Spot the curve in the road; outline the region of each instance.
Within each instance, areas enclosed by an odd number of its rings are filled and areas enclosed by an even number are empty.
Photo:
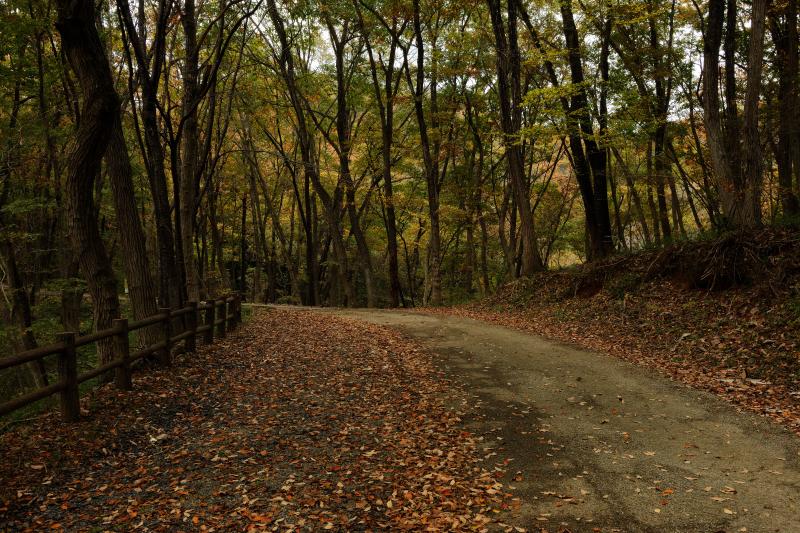
[[[488,433],[487,452],[510,458],[508,482],[524,503],[511,520],[526,527],[539,526],[553,532],[565,527],[572,531],[677,532],[800,532],[800,444],[794,435],[766,420],[739,411],[711,395],[675,383],[644,369],[609,356],[580,350],[531,335],[472,320],[399,311],[341,310],[329,312],[400,329],[432,351],[450,376],[465,383],[480,404],[482,414],[469,422],[475,431]]]

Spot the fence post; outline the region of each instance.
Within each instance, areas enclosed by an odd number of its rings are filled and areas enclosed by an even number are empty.
[[[130,363],[130,354],[129,335],[128,320],[124,318],[112,320],[112,325],[115,332],[114,341],[114,352],[115,358],[121,362],[121,365],[115,369],[115,384],[118,389],[123,390],[132,390],[132,385]]]
[[[209,345],[213,343],[214,336],[216,303],[213,300],[205,302],[208,306],[205,311],[205,325],[209,327],[204,334],[204,344]]]
[[[230,299],[226,298],[227,308],[226,318],[227,320],[227,325],[226,327],[228,331],[234,330],[236,326],[236,297],[234,294]]]
[[[165,343],[165,347],[160,356],[160,362],[165,366],[171,366],[171,358],[172,344],[171,340],[172,334],[172,323],[171,308],[160,308],[159,313],[164,315],[164,319],[162,321],[162,328],[163,342]]]
[[[239,325],[242,323],[242,303],[243,299],[241,294],[237,293],[235,297],[235,304],[236,324]]]
[[[66,422],[78,421],[80,414],[77,365],[77,354],[75,346],[75,332],[65,332],[58,334],[58,339],[64,344],[64,348],[59,355],[58,371],[60,380],[63,386],[60,396],[60,401],[62,416]]]
[[[217,326],[217,330],[216,335],[218,338],[222,338],[226,337],[226,324],[227,320],[226,305],[226,301],[224,297],[215,303],[218,307],[218,317],[219,323]]]
[[[191,333],[186,339],[185,344],[185,350],[188,352],[196,352],[196,339],[198,323],[198,305],[197,301],[191,301],[187,304],[192,308],[188,315],[187,327]]]

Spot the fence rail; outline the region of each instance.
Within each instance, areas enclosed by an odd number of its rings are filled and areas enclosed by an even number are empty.
[[[111,371],[115,372],[115,385],[122,390],[132,390],[131,366],[135,361],[151,355],[156,355],[160,363],[167,366],[171,364],[172,348],[181,341],[186,352],[195,352],[197,343],[197,336],[202,334],[203,344],[212,344],[215,337],[223,338],[241,322],[241,296],[236,295],[200,303],[190,302],[186,307],[174,310],[163,308],[155,315],[139,320],[130,322],[126,319],[114,319],[112,327],[79,337],[75,332],[66,332],[58,334],[58,342],[26,351],[0,359],[0,370],[21,366],[54,355],[58,355],[58,382],[39,388],[0,405],[0,416],[8,414],[35,402],[56,394],[60,396],[60,408],[64,421],[76,421],[80,417],[79,396],[79,384]],[[112,340],[113,360],[79,374],[77,360],[77,348],[108,339]],[[134,352],[130,351],[129,332],[158,325],[163,340]],[[183,330],[176,334],[172,331],[175,319],[181,319],[184,324]],[[199,319],[202,313],[204,319],[202,326]]]

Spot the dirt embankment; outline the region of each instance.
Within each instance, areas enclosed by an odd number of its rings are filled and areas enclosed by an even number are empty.
[[[744,234],[730,234],[712,239],[678,244],[667,248],[614,257],[598,263],[567,270],[544,273],[506,285],[493,296],[475,304],[441,311],[491,321],[611,354],[653,368],[683,382],[716,393],[744,407],[765,414],[800,433],[800,232],[773,229]]]

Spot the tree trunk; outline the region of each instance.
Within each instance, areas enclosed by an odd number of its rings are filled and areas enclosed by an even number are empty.
[[[631,197],[637,218],[641,227],[646,246],[652,245],[652,239],[640,195],[637,192],[633,178],[629,169],[622,158],[618,150],[612,147],[612,152],[619,165],[623,172],[630,197]]]
[[[647,148],[647,178],[648,176],[647,191],[648,196],[647,200],[653,226],[655,243],[658,247],[662,244],[661,229],[658,212],[653,195],[653,188],[652,184],[654,180],[652,178],[653,168],[652,143],[648,141]]]
[[[520,276],[527,277],[536,272],[544,269],[539,252],[529,194],[524,171],[524,158],[518,137],[521,126],[521,109],[522,101],[520,71],[520,57],[517,39],[517,13],[515,0],[508,0],[508,15],[507,30],[503,18],[499,0],[487,0],[491,16],[497,59],[498,94],[500,106],[500,112],[509,177],[516,206],[519,210],[522,253]]]
[[[768,0],[753,0],[752,7],[751,30],[748,57],[747,87],[744,103],[743,137],[744,173],[739,189],[737,206],[730,210],[732,217],[738,227],[749,227],[761,225],[761,192],[764,164],[759,131],[759,103],[763,70],[765,25]]]
[[[145,239],[135,201],[135,194],[129,157],[120,119],[114,126],[105,158],[111,183],[112,194],[118,225],[118,233],[123,253],[123,263],[128,283],[128,290],[134,319],[138,320],[157,314],[158,308],[156,300],[155,289],[150,270]],[[157,337],[158,331],[154,328],[148,328],[139,334],[139,341],[142,346],[154,344],[158,341]]]
[[[669,220],[669,213],[666,198],[666,193],[665,189],[668,178],[667,174],[670,172],[670,166],[665,154],[666,134],[666,123],[660,123],[657,128],[653,140],[654,152],[653,156],[654,164],[654,172],[657,206],[658,220],[663,238],[664,244],[668,244],[672,239],[672,232]]]
[[[251,190],[256,191],[256,178],[263,194],[267,212],[272,223],[273,237],[278,239],[281,258],[289,270],[290,281],[292,296],[300,298],[299,262],[292,257],[292,248],[291,244],[292,234],[287,238],[280,223],[279,207],[277,207],[270,195],[257,160],[257,154],[253,146],[249,131],[245,127],[243,134],[245,149],[242,154],[249,171],[248,174]],[[294,220],[294,213],[292,212],[289,220]],[[253,201],[254,209],[258,204],[254,199]],[[291,209],[294,210],[294,202]]]
[[[340,180],[345,188],[345,202],[351,230],[356,242],[356,247],[360,266],[364,279],[367,296],[367,307],[376,307],[375,282],[370,251],[363,232],[361,228],[356,204],[355,189],[350,169],[351,140],[350,111],[347,98],[348,90],[345,80],[346,74],[344,64],[345,47],[347,35],[338,36],[330,19],[326,16],[326,21],[331,39],[335,56],[337,88],[337,102],[336,125],[338,143],[339,169]]]
[[[416,85],[411,81],[410,68],[406,57],[405,66],[409,86],[414,96],[414,105],[418,126],[424,166],[430,228],[427,271],[430,288],[430,304],[437,306],[442,305],[441,258],[441,237],[439,207],[439,154],[438,146],[432,149],[423,104],[425,73],[425,52],[420,17],[420,0],[413,0],[413,24],[416,49]],[[434,67],[434,75],[430,83],[431,99],[431,125],[435,135],[439,135],[438,131],[436,80]]]
[[[111,263],[106,252],[95,216],[96,211],[93,195],[95,181],[99,173],[102,159],[119,117],[119,101],[114,89],[113,80],[104,50],[95,25],[96,13],[93,0],[57,0],[58,15],[56,26],[61,36],[62,47],[81,84],[83,100],[81,120],[69,149],[65,176],[66,202],[69,234],[82,272],[86,279],[93,302],[94,326],[96,330],[112,327],[112,320],[119,317],[119,304],[116,281]],[[98,342],[98,357],[101,363],[108,362],[113,355],[111,342]]]
[[[793,217],[800,214],[800,202],[794,188],[795,181],[800,188],[800,93],[798,87],[798,14],[797,1],[793,0],[773,7],[770,11],[770,28],[777,55],[776,62],[778,81],[779,118],[776,157],[778,176],[778,193],[783,212],[786,216]]]
[[[240,278],[236,288],[240,293],[245,294],[247,290],[247,283],[246,279],[247,269],[247,241],[246,237],[247,219],[247,194],[242,194],[242,210],[240,236],[240,262]]]
[[[736,228],[752,227],[760,224],[760,185],[763,166],[758,127],[758,106],[763,63],[764,31],[767,0],[754,0],[752,13],[750,43],[748,58],[747,86],[744,104],[744,125],[740,136],[736,106],[735,51],[736,1],[728,0],[727,27],[725,39],[726,69],[725,89],[726,97],[725,130],[720,112],[719,78],[718,67],[725,7],[725,0],[710,0],[704,41],[703,98],[707,140],[717,180],[717,188],[726,224]],[[744,157],[743,165],[739,156],[740,151]]]
[[[27,290],[21,277],[16,262],[16,255],[12,243],[3,239],[0,243],[0,253],[11,294],[11,321],[17,329],[17,341],[19,345],[18,351],[32,350],[38,346],[32,328],[32,315]],[[40,388],[48,385],[47,373],[42,359],[29,363],[30,373],[35,385]]]
[[[486,221],[483,209],[483,195],[485,152],[484,146],[478,126],[479,122],[478,110],[472,106],[469,96],[466,96],[466,117],[472,133],[474,145],[478,155],[476,167],[474,171],[474,183],[475,189],[473,201],[474,205],[474,215],[480,226],[480,243],[481,296],[487,295],[491,289],[488,268],[488,234]]]
[[[182,303],[181,277],[175,254],[175,237],[170,216],[171,210],[165,168],[165,157],[157,114],[158,104],[157,93],[165,55],[165,40],[171,9],[165,0],[160,0],[155,31],[152,37],[153,44],[150,56],[145,49],[143,35],[134,25],[127,0],[117,0],[117,6],[135,55],[142,97],[140,114],[144,139],[142,155],[148,176],[155,220],[159,275],[159,305],[174,308],[180,307]]]
[[[180,205],[179,215],[180,223],[180,243],[184,264],[188,298],[199,300],[200,286],[193,246],[195,219],[195,192],[197,188],[199,145],[199,128],[197,112],[199,50],[197,40],[197,19],[194,0],[184,0],[183,11],[181,17],[184,36],[185,56],[182,74],[183,93],[182,100],[183,129],[181,138]]]
[[[399,35],[403,30],[397,28],[396,20],[393,20],[387,61],[380,66],[384,76],[382,89],[378,77],[378,67],[369,39],[369,35],[365,35],[365,44],[369,60],[372,83],[381,121],[382,153],[381,152],[384,213],[387,241],[388,270],[390,290],[390,307],[399,307],[403,299],[399,271],[396,213],[394,202],[392,176],[392,153],[394,126],[394,98],[396,94],[395,73],[396,52],[399,45]],[[359,11],[359,19],[363,30],[365,25]]]

